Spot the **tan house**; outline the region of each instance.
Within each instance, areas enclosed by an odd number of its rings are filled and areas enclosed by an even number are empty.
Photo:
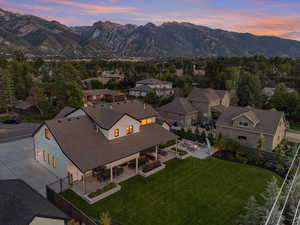
[[[84,97],[83,101],[85,105],[90,105],[98,103],[102,101],[117,102],[119,102],[127,100],[127,95],[124,93],[120,91],[105,89],[94,89],[92,90],[87,90],[83,91],[84,95]]]
[[[143,80],[136,82],[136,86],[135,87],[130,89],[129,91],[129,95],[131,96],[140,97],[145,97],[148,93],[153,92],[158,96],[170,96],[174,95],[174,91],[172,83],[167,81],[163,81],[155,79],[145,79],[147,80]]]
[[[223,90],[217,90],[209,88],[205,89],[201,88],[193,88],[187,99],[198,111],[198,119],[201,120],[206,120],[217,119],[222,112],[226,110],[227,106],[228,108],[230,104],[230,97],[228,92]]]
[[[198,112],[196,108],[185,98],[175,98],[172,102],[161,107],[157,109],[161,116],[167,120],[171,125],[189,128],[198,120]]]
[[[286,123],[284,113],[274,110],[265,110],[257,109],[249,107],[228,107],[222,114],[219,118],[216,124],[217,133],[222,134],[222,137],[231,139],[236,140],[246,146],[250,148],[255,148],[258,142],[260,136],[263,135],[265,140],[265,147],[264,145],[266,151],[271,151],[278,146],[285,137],[286,129]]]

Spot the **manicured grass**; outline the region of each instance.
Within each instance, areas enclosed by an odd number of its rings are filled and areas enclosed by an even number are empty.
[[[254,167],[225,161],[213,158],[202,160],[191,157],[183,161],[175,159],[168,162],[165,169],[147,178],[137,176],[121,184],[122,190],[98,202],[91,206],[71,191],[68,191],[62,194],[90,216],[96,218],[103,212],[107,212],[111,215],[112,219],[119,222],[123,225],[214,225],[235,225],[239,216],[246,202],[251,195],[259,195],[264,189],[266,182],[276,175],[269,171]]]

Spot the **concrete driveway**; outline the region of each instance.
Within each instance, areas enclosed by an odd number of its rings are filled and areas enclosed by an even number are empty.
[[[21,139],[27,138],[32,136],[33,132],[38,128],[39,124],[29,123],[24,123],[13,125],[6,124],[0,123],[0,143],[3,143],[11,141],[15,141]]]
[[[21,179],[27,183],[33,188],[39,192],[43,195],[46,196],[45,186],[50,183],[55,182],[58,178],[47,169],[40,164],[34,160],[33,140],[32,138],[29,138],[16,141],[0,144],[0,179]]]

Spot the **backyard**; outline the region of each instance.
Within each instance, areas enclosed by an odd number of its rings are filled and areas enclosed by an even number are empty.
[[[166,163],[168,167],[158,173],[146,178],[138,176],[122,183],[121,182],[122,190],[109,197],[98,202],[91,206],[71,191],[67,191],[63,193],[64,196],[93,218],[97,218],[103,212],[107,212],[111,215],[112,219],[119,222],[123,225],[164,225],[168,224],[177,225],[183,225],[187,224],[192,225],[235,225],[242,210],[246,202],[251,195],[259,195],[264,189],[266,182],[276,175],[269,171],[254,167],[225,161],[213,158],[201,160],[190,157],[184,161],[174,159]]]

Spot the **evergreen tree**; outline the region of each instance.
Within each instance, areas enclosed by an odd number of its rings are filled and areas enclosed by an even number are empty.
[[[256,151],[256,159],[257,163],[260,163],[263,159],[264,158],[263,154],[264,150],[264,146],[265,142],[264,137],[263,135],[260,135],[255,151]]]
[[[245,213],[241,215],[240,220],[240,224],[243,225],[259,225],[260,223],[260,219],[257,215],[259,214],[259,205],[257,202],[256,198],[253,196],[251,196],[248,201],[244,209],[245,211]]]
[[[0,70],[0,108],[8,113],[10,112],[14,104],[15,99],[14,86],[12,78],[10,73],[6,70],[4,71]]]

